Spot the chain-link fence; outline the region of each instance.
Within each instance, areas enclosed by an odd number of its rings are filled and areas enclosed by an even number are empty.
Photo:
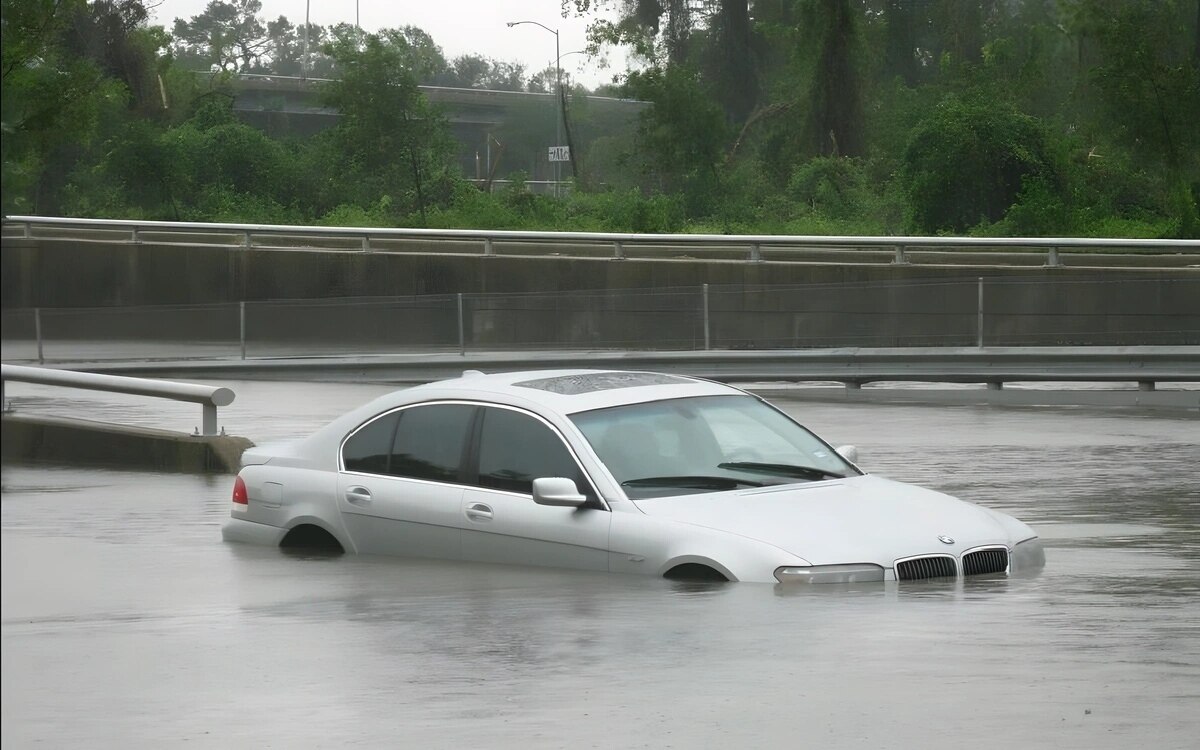
[[[1083,345],[1200,345],[1200,278],[1149,277],[1115,280],[997,277],[792,285],[711,285],[646,289],[591,290],[545,293],[500,293],[267,301],[188,306],[10,309],[3,312],[3,358],[7,361],[76,361],[352,355],[417,351],[567,349],[687,350],[858,347]]]

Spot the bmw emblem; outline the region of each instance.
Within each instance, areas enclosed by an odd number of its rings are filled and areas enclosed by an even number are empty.
[[[952,545],[956,542],[952,537],[945,535],[939,535],[938,540],[944,544],[948,545]]]

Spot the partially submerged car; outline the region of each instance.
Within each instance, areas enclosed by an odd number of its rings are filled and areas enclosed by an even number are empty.
[[[685,578],[788,583],[884,581],[1033,571],[1045,565],[1041,543],[1029,526],[1007,515],[934,491],[867,474],[854,465],[854,447],[833,448],[762,398],[730,386],[682,376],[643,372],[562,370],[492,374],[468,371],[461,378],[395,391],[342,416],[307,438],[286,445],[248,450],[234,487],[231,517],[222,529],[225,540],[285,546],[320,546],[352,552],[548,566]]]

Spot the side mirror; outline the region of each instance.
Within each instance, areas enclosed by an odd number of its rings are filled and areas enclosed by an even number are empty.
[[[852,445],[844,445],[836,448],[835,451],[843,458],[852,463],[857,463],[859,456],[859,452],[856,446]]]
[[[578,507],[584,505],[587,501],[586,497],[579,493],[574,481],[568,478],[556,477],[536,478],[532,484],[532,496],[535,503],[548,506],[569,507]]]

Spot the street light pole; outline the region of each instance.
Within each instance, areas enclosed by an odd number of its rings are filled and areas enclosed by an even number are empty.
[[[556,56],[555,61],[556,82],[555,98],[562,102],[561,60],[559,30],[551,28],[539,22],[530,20],[514,21],[505,23],[509,27],[525,24],[533,24],[555,35]],[[562,119],[561,104],[555,104],[555,146],[561,145],[563,123]],[[557,199],[559,194],[561,162],[553,161],[554,171],[554,194]]]

